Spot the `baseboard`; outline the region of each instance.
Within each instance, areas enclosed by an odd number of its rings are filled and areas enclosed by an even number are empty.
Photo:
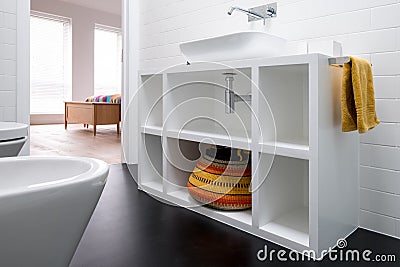
[[[63,124],[64,122],[64,114],[31,114],[30,117],[30,124],[33,125],[39,125],[58,124]]]

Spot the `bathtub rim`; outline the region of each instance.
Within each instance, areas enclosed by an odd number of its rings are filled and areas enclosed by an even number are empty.
[[[109,164],[101,160],[93,158],[69,156],[24,156],[20,157],[12,157],[0,158],[0,165],[18,161],[68,161],[78,161],[88,163],[91,167],[86,171],[70,177],[57,180],[56,178],[53,182],[35,183],[31,184],[27,183],[26,186],[20,186],[12,187],[3,191],[0,189],[0,199],[3,198],[27,194],[59,188],[70,185],[83,184],[91,181],[96,182],[103,186],[106,184],[109,172]],[[34,186],[39,185],[41,186]]]

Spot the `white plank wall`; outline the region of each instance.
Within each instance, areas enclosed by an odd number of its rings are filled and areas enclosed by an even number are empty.
[[[13,0],[1,0],[0,3],[0,121],[17,121],[17,113],[16,109],[17,103],[17,81],[16,77],[17,71],[16,63],[17,57],[17,51],[16,47],[17,37],[16,31],[17,27],[17,1]]]
[[[246,30],[260,30],[281,36],[291,41],[307,41],[313,48],[323,41],[335,40],[342,43],[344,54],[357,56],[371,60],[374,69],[378,115],[382,123],[378,128],[361,137],[361,197],[360,226],[394,236],[400,237],[400,101],[400,15],[400,0],[337,0],[333,1],[313,0],[279,0],[273,1],[263,0],[140,0],[140,9],[140,69],[162,69],[171,65],[185,63],[177,45],[182,42],[211,37]],[[270,2],[278,2],[278,18],[272,20],[264,27],[261,22],[247,23],[247,17],[239,12],[229,17],[226,12],[230,6],[238,6],[248,8]]]

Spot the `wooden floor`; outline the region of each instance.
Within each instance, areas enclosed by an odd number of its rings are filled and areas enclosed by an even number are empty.
[[[110,164],[121,163],[121,136],[117,134],[115,125],[98,126],[97,132],[97,136],[93,136],[93,130],[92,126],[85,130],[82,125],[68,125],[68,130],[63,129],[65,125],[57,124],[55,125],[35,125],[31,126],[31,155],[54,156],[52,155],[65,156],[75,156],[90,157],[100,159]]]

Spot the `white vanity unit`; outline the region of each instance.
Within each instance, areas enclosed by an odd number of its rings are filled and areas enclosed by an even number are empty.
[[[140,116],[139,188],[150,194],[296,251],[313,250],[319,258],[325,249],[336,246],[337,240],[349,236],[358,226],[359,196],[359,183],[358,174],[359,164],[358,133],[341,133],[341,105],[340,101],[341,69],[329,65],[328,57],[320,54],[308,54],[251,60],[240,60],[221,64],[201,63],[175,67],[156,74],[145,71],[140,72],[141,87],[139,92]],[[189,176],[207,143],[252,150],[253,205],[251,210],[226,212],[200,206],[189,196],[186,186]],[[225,77],[222,73],[235,73],[233,89],[239,95],[252,94],[252,103],[236,102],[234,114],[225,114]]]

